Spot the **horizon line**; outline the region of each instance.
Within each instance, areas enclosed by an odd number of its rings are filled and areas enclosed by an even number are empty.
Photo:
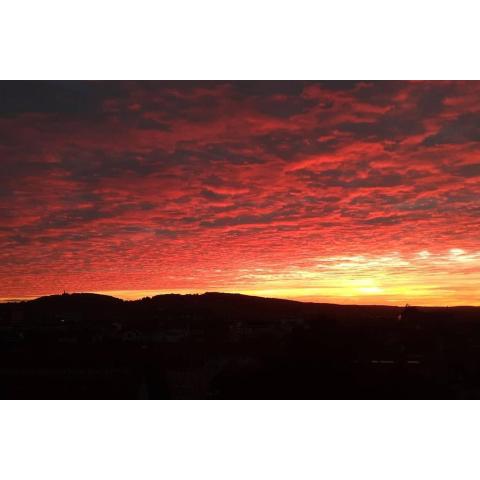
[[[182,296],[214,294],[239,295],[267,299],[268,300],[281,300],[309,304],[323,304],[339,306],[378,307],[382,307],[401,308],[407,305],[424,308],[459,308],[463,307],[480,308],[480,304],[434,304],[428,305],[422,304],[418,304],[406,301],[397,304],[379,303],[340,303],[333,301],[327,301],[309,300],[289,297],[271,296],[267,296],[243,292],[211,290],[187,291],[135,290],[114,290],[110,291],[76,291],[55,293],[51,293],[22,297],[0,298],[0,304],[4,304],[19,303],[31,301],[41,298],[54,296],[90,294],[107,296],[124,301],[138,301],[147,298],[152,298],[158,296],[177,295]],[[134,297],[118,295],[123,292],[143,292],[143,294]],[[152,295],[144,295],[148,292],[153,293]]]

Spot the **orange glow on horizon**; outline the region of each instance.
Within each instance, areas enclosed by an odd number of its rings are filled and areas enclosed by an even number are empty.
[[[302,270],[290,268],[280,273],[258,269],[248,273],[244,268],[238,278],[239,283],[227,288],[217,285],[206,288],[196,288],[120,290],[111,290],[91,292],[108,295],[127,300],[135,300],[140,298],[172,293],[181,294],[199,294],[209,292],[237,293],[256,296],[312,302],[369,305],[373,304],[400,305],[407,303],[428,306],[480,305],[476,285],[480,278],[480,251],[472,255],[461,249],[451,249],[443,255],[434,255],[426,251],[421,251],[407,261],[397,254],[380,257],[346,256],[317,259],[315,268]],[[457,282],[463,282],[463,295],[459,295],[455,286]],[[457,273],[453,270],[452,263],[460,267]],[[436,273],[432,273],[433,266],[441,268]],[[398,274],[393,274],[392,269],[396,269]],[[475,285],[470,289],[466,286],[470,284]],[[446,270],[450,271],[449,275],[444,274]]]

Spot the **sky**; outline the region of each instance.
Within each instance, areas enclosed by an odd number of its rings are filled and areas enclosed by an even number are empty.
[[[63,292],[99,292],[130,299],[170,292],[226,291],[309,301],[365,304],[480,305],[480,82],[311,81],[234,82],[5,82],[0,82],[0,300],[23,299]]]

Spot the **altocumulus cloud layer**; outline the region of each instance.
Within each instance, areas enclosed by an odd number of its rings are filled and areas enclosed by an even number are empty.
[[[184,291],[227,290],[325,301],[439,304],[480,303],[480,148],[480,82],[0,82],[0,298],[18,298],[62,291],[126,291],[123,295],[140,296],[146,291]]]

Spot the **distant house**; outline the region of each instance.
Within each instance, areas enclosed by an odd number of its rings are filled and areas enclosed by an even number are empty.
[[[175,343],[182,340],[189,338],[191,335],[191,329],[185,326],[180,326],[178,327],[172,327],[160,329],[154,334],[153,339],[156,341],[160,342]]]
[[[286,327],[279,322],[256,320],[245,320],[232,323],[229,328],[230,332],[230,336],[233,341],[240,341],[241,339],[254,338],[269,335],[282,334],[282,330]]]

